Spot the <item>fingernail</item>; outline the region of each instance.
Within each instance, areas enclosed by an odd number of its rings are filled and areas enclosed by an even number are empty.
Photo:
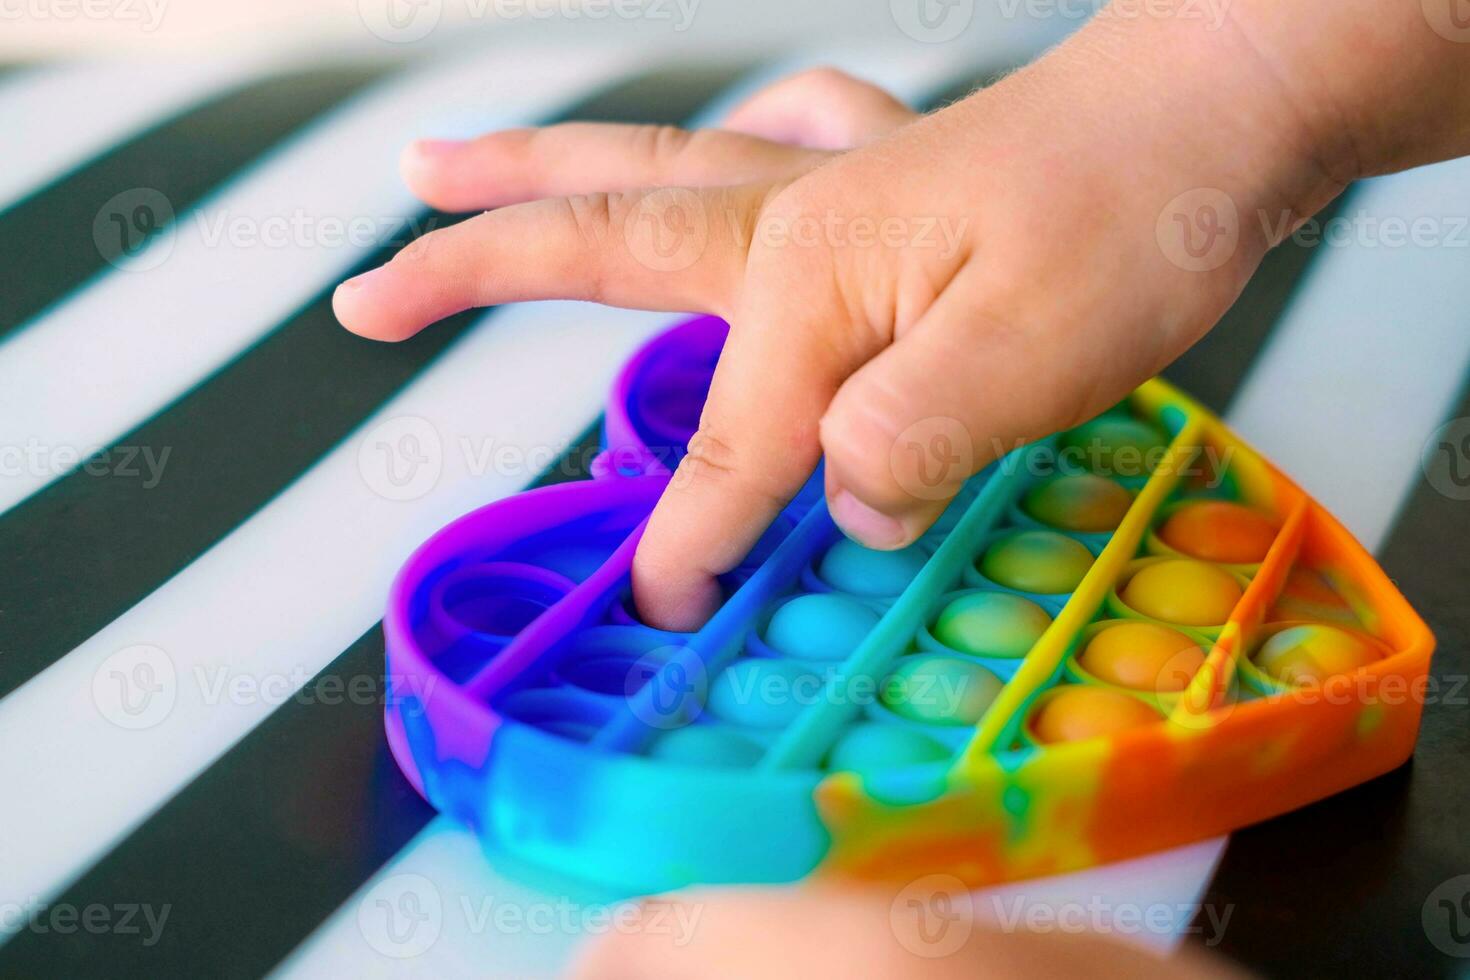
[[[845,490],[838,490],[829,503],[829,511],[833,519],[848,536],[869,547],[877,549],[894,549],[907,544],[909,535],[902,522],[871,507]]]
[[[354,291],[368,284],[372,277],[381,271],[382,266],[380,266],[346,280],[339,285],[338,290],[345,290]]]

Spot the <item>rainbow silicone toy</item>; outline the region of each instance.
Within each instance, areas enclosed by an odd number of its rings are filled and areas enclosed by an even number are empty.
[[[471,826],[495,850],[636,893],[700,882],[781,882],[819,873],[898,878],[944,870],[974,885],[1079,868],[1216,835],[1334,793],[1402,764],[1415,741],[1433,636],[1371,558],[1331,516],[1203,409],[1159,380],[1145,384],[1113,411],[1068,434],[1022,448],[973,478],[936,527],[910,550],[880,555],[846,542],[827,515],[816,479],[782,514],[744,564],[726,576],[727,602],[699,633],[674,634],[643,627],[629,614],[629,565],[643,527],[695,425],[726,327],[706,317],[681,323],[645,346],[623,370],[611,395],[595,479],[534,490],[486,506],[449,525],[413,554],[394,584],[385,621],[390,690],[387,737],[403,772],[434,806]]]

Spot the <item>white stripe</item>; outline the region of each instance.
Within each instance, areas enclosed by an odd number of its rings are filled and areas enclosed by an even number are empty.
[[[420,212],[395,170],[400,147],[418,135],[460,136],[542,118],[593,83],[635,63],[627,50],[617,54],[571,48],[543,49],[500,45],[397,80],[349,102],[204,202],[137,258],[141,269],[111,271],[0,345],[0,513],[46,485],[84,456],[145,420],[269,331],[378,246],[404,218]]]
[[[1419,476],[1421,447],[1451,409],[1470,364],[1470,183],[1470,157],[1364,183],[1345,201],[1343,221],[1331,227],[1346,241],[1316,246],[1326,251],[1311,266],[1300,292],[1231,406],[1229,419],[1242,435],[1284,468],[1371,549],[1380,547]],[[1384,221],[1409,227],[1420,219],[1434,240],[1400,242]]]
[[[199,104],[264,67],[258,59],[235,55],[193,61],[80,63],[29,68],[0,83],[0,159],[0,210],[70,170],[88,158],[191,105]]]

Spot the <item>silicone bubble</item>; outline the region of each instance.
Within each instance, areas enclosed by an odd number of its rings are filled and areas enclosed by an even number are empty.
[[[760,759],[763,751],[759,745],[747,738],[718,726],[708,725],[691,725],[671,730],[660,735],[649,749],[649,756],[658,759],[695,766],[742,767],[752,765]]]
[[[812,593],[789,600],[778,608],[767,626],[764,638],[771,648],[788,656],[812,660],[837,661],[844,659],[863,641],[879,620],[879,614],[862,602],[849,596],[835,593]]]
[[[1204,500],[1181,505],[1160,527],[1157,535],[1164,544],[1182,554],[1209,561],[1231,564],[1254,564],[1263,561],[1280,528],[1270,516],[1255,509],[1233,502]]]
[[[1003,688],[1000,678],[979,664],[963,658],[941,654],[913,654],[901,658],[897,667],[884,681],[881,687],[881,701],[896,714],[915,721],[948,725],[974,725]]]
[[[765,729],[782,728],[795,720],[805,706],[816,700],[821,690],[821,679],[810,670],[793,661],[746,657],[738,660],[722,672],[710,685],[707,706],[718,717],[735,724]]]
[[[1066,433],[1060,440],[1063,451],[1089,469],[1104,475],[1127,478],[1145,476],[1156,466],[1168,444],[1168,436],[1157,427],[1146,422],[1123,415],[1104,415]]]
[[[1325,625],[1310,624],[1286,628],[1267,639],[1252,658],[1256,666],[1265,673],[1287,684],[1300,685],[1318,684],[1332,676],[1351,672],[1380,658],[1380,651],[1372,642],[1341,629]]]
[[[1006,587],[1036,594],[1061,594],[1073,591],[1094,563],[1093,555],[1085,546],[1075,539],[1059,533],[1039,530],[1029,530],[1010,534],[998,540],[987,549],[978,566],[981,573],[990,580]]]
[[[1023,597],[1001,592],[975,592],[955,598],[941,612],[932,630],[935,639],[952,649],[979,656],[1015,658],[1024,657],[1051,623],[1051,617],[1036,603]]]
[[[1174,629],[1153,623],[1120,621],[1101,629],[1086,645],[1078,656],[1078,664],[1088,673],[1104,682],[1131,689],[1158,692],[1181,692],[1204,663],[1205,653],[1194,639]]]
[[[1134,574],[1122,591],[1121,598],[1132,609],[1148,617],[1189,626],[1214,626],[1226,622],[1244,592],[1236,579],[1223,569],[1207,563],[1188,559],[1169,559],[1146,565]]]
[[[928,556],[924,550],[916,546],[890,551],[880,551],[867,548],[844,537],[834,544],[823,557],[818,568],[819,577],[834,589],[856,595],[879,597],[896,596],[902,593],[923,568]]]
[[[1126,489],[1113,480],[1091,473],[1058,476],[1033,488],[1024,497],[1022,509],[1033,518],[1046,525],[1073,532],[1106,532],[1115,529],[1121,522],[1133,500]]]
[[[855,725],[844,733],[830,751],[827,761],[827,769],[834,771],[854,771],[862,773],[939,761],[948,757],[951,752],[945,746],[921,733],[899,725],[868,722]]]
[[[1112,734],[1160,721],[1163,717],[1161,713],[1138,698],[1127,694],[1094,686],[1068,685],[1057,689],[1037,702],[1028,721],[1028,731],[1036,741],[1045,744],[1068,742]]]

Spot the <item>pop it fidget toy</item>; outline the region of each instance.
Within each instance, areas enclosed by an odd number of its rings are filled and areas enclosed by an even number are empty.
[[[1375,563],[1331,516],[1197,404],[1157,379],[1096,420],[1007,456],[970,480],[934,528],[911,548],[882,554],[845,540],[827,514],[816,476],[723,583],[727,599],[705,627],[687,635],[648,628],[632,614],[628,570],[643,527],[695,427],[726,329],[718,319],[684,321],[645,346],[622,371],[609,400],[594,480],[533,490],[486,506],[449,525],[414,553],[394,584],[385,621],[389,678],[388,741],[406,775],[434,806],[471,826],[492,850],[637,893],[697,882],[786,881],[814,874],[901,878],[942,869],[974,884],[1061,872],[1216,835],[1332,794],[1397,766],[1412,752],[1433,636]]]

